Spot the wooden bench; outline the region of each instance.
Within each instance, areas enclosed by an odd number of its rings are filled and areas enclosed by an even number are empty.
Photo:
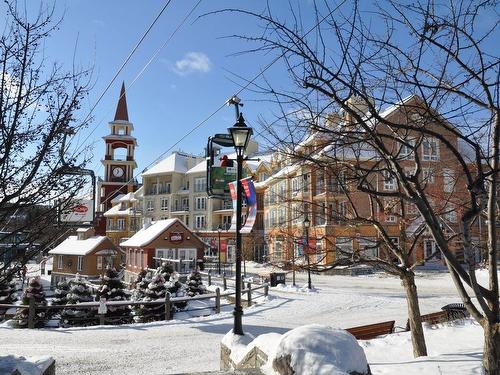
[[[426,323],[433,324],[443,323],[449,321],[448,314],[446,311],[438,311],[440,312],[436,312],[428,314],[421,315],[421,319],[422,323]],[[406,329],[406,331],[410,331],[410,324],[409,320],[407,320]]]
[[[394,329],[395,321],[389,321],[373,324],[348,328],[345,330],[353,335],[356,339],[361,340],[368,340],[374,338],[378,336],[384,335],[392,333]]]

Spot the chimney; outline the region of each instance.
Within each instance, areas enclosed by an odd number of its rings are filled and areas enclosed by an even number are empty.
[[[94,228],[90,227],[88,228],[78,228],[77,231],[77,240],[85,240],[89,238],[94,236],[95,234]]]
[[[143,222],[143,229],[146,229],[150,227],[152,223],[152,219],[149,217],[144,217]]]
[[[367,102],[364,98],[357,96],[352,95],[347,101],[347,105],[357,113],[358,115],[363,116],[367,115],[369,112],[369,106]],[[350,113],[347,112],[345,116],[346,121],[351,124],[355,121]],[[375,102],[373,98],[369,97],[368,99],[369,103],[373,106]]]

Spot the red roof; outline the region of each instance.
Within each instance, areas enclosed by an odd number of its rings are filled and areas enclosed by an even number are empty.
[[[117,106],[114,121],[118,120],[129,121],[128,114],[126,99],[125,88],[124,81],[122,84],[119,100]]]

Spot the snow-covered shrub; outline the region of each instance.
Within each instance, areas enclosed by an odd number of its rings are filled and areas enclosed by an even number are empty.
[[[56,288],[54,292],[54,296],[52,301],[52,305],[65,305],[67,302],[67,294],[69,293],[70,287],[67,281],[64,280],[57,283]]]
[[[202,277],[200,273],[196,271],[194,271],[189,275],[187,279],[187,283],[188,287],[187,294],[189,297],[193,297],[197,295],[205,294],[206,293],[206,289],[202,282]]]
[[[92,289],[85,279],[83,279],[78,273],[75,278],[69,280],[69,291],[66,296],[67,300],[67,307],[62,311],[60,324],[64,327],[77,326],[88,326],[97,324],[96,312],[96,308],[87,308],[83,309],[73,308],[69,305],[85,302],[93,302],[94,300]]]
[[[125,287],[119,276],[117,271],[109,265],[106,269],[105,273],[101,280],[101,284],[96,293],[96,299],[98,302],[101,298],[105,298],[107,302],[110,301],[125,301],[129,300],[129,295],[125,288]],[[130,323],[132,319],[131,309],[127,305],[115,306],[107,304],[106,323],[113,324],[123,324]]]
[[[149,302],[164,299],[167,292],[164,280],[162,276],[157,273],[151,280],[143,278],[144,282],[149,281],[147,287],[144,291],[144,296],[140,301]],[[149,304],[141,305],[135,311],[134,321],[139,322],[146,322],[165,319],[164,303],[159,303],[157,304]]]
[[[22,305],[29,305],[30,298],[34,298],[35,307],[42,307],[47,305],[45,294],[43,290],[43,286],[39,277],[36,277],[31,279],[28,285],[23,294],[22,301]],[[13,319],[15,327],[20,328],[27,328],[28,324],[29,308],[19,308],[17,312]],[[46,310],[44,309],[42,310],[36,310],[34,320],[35,327],[39,328],[44,326],[47,319],[46,314]]]
[[[365,375],[371,373],[363,350],[354,337],[345,330],[332,328],[324,325],[312,324],[296,328],[283,335],[276,349],[274,358],[269,358],[272,362],[273,369],[280,374],[348,375]]]
[[[7,276],[8,275],[0,275],[0,304],[13,304],[18,299],[17,296],[15,280],[14,282],[11,275]],[[0,320],[2,320],[8,308],[0,308]]]

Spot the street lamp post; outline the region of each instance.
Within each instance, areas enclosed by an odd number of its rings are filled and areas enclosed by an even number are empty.
[[[221,275],[221,237],[222,227],[223,226],[219,225],[217,230],[218,232],[218,274]]]
[[[310,266],[309,253],[308,255],[309,245],[309,233],[310,221],[307,215],[306,213],[306,215],[303,224],[305,237],[304,252],[307,262],[308,282],[308,289],[311,290],[312,288],[311,281]]]
[[[242,280],[241,275],[242,241],[240,232],[242,221],[242,193],[243,191],[241,182],[242,174],[242,166],[244,158],[244,153],[252,134],[252,129],[245,124],[242,113],[239,113],[238,119],[236,123],[233,127],[227,128],[232,137],[236,153],[237,161],[237,184],[236,195],[237,199],[236,212],[236,277],[235,296],[234,321],[233,332],[234,334],[243,335],[242,320],[243,310],[241,304],[241,288]]]

